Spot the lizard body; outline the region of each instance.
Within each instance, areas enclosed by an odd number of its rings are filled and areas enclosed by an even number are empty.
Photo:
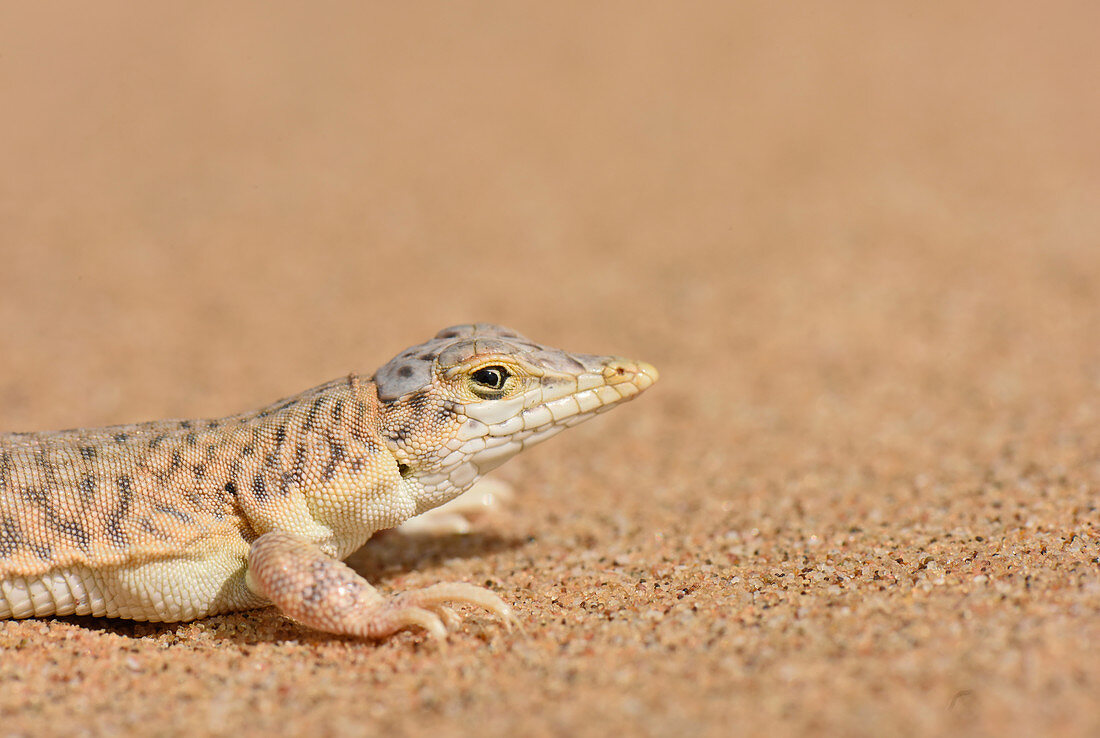
[[[211,420],[177,420],[55,432],[0,434],[0,619],[76,614],[171,622],[272,604],[305,625],[338,634],[378,637],[415,625],[438,637],[457,619],[447,602],[475,604],[507,619],[510,609],[490,590],[463,583],[443,583],[386,598],[341,561],[373,535],[457,497],[487,472],[522,449],[639,394],[658,378],[652,365],[611,357],[572,354],[536,344],[504,327],[478,324],[452,327],[398,355],[367,380],[353,373],[257,411]]]

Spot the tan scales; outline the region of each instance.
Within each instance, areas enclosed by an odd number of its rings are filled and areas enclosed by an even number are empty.
[[[487,472],[521,450],[638,394],[658,379],[653,366],[616,357],[574,354],[540,345],[497,325],[455,326],[397,356],[368,379],[352,374],[256,411],[214,420],[177,420],[54,432],[0,434],[0,619],[76,614],[171,622],[273,604],[300,623],[332,633],[380,638],[404,627],[420,626],[438,637],[458,621],[448,603],[473,604],[510,620],[509,607],[490,590],[463,583],[443,583],[386,598],[341,561],[379,530],[391,528],[459,496]]]

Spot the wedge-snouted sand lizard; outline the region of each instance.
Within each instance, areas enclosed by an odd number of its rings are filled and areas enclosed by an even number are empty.
[[[406,627],[419,627],[438,637],[459,620],[449,603],[477,605],[509,622],[513,617],[508,606],[491,590],[465,583],[443,583],[386,597],[341,561],[374,534],[454,499],[487,472],[522,450],[639,394],[658,379],[652,365],[616,357],[573,354],[537,344],[503,327],[478,324],[452,327],[395,357],[368,379],[353,373],[257,411],[213,420],[171,420],[93,429],[0,434],[0,619],[74,614],[172,622],[272,604],[301,624],[332,633],[378,639]]]

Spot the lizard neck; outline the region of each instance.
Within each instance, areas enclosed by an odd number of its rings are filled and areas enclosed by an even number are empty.
[[[264,446],[262,482],[239,489],[238,496],[243,513],[258,536],[275,529],[293,533],[322,547],[326,552],[342,558],[363,544],[376,531],[398,525],[416,512],[415,504],[399,471],[397,462],[382,440],[378,430],[379,404],[374,384],[353,375],[318,387],[253,414],[249,420]]]

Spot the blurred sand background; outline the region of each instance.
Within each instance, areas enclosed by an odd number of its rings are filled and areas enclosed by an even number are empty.
[[[408,632],[379,645],[323,637],[265,610],[173,626],[76,619],[0,623],[0,735],[606,735],[1100,735],[1100,106],[1096,3],[370,3],[200,3],[8,3],[0,19],[0,428],[30,430],[237,412],[382,361],[448,324],[476,320],[503,323],[551,345],[644,358],[659,366],[663,381],[641,400],[521,456],[496,474],[516,487],[516,500],[469,536],[373,540],[352,562],[388,592],[457,578],[487,584],[515,605],[524,630],[510,633],[480,614],[442,645]]]

